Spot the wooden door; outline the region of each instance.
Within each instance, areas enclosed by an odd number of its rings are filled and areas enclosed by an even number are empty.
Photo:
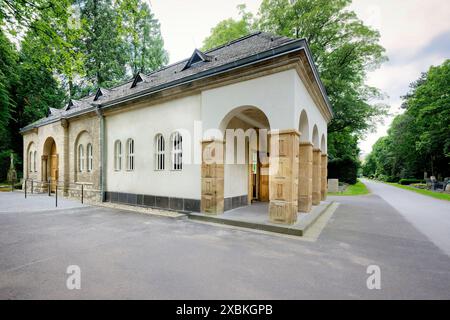
[[[51,148],[50,161],[50,167],[51,187],[51,192],[55,192],[58,178],[58,156],[56,152],[56,145],[57,144],[53,143]]]
[[[269,200],[269,164],[261,164],[260,167],[260,171],[259,196],[259,200],[263,202],[268,202]]]

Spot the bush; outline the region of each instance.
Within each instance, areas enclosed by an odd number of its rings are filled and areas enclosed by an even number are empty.
[[[395,183],[399,182],[400,178],[398,177],[392,176],[388,176],[386,180],[386,182]]]
[[[359,168],[359,163],[357,160],[347,157],[345,158],[336,158],[328,161],[328,178],[333,179],[339,179],[340,182],[344,182],[350,184],[355,184],[357,181],[357,172]]]
[[[407,179],[401,179],[399,180],[399,184],[404,185],[408,185],[413,184],[422,183],[422,184],[426,182],[422,179],[419,179],[409,178]]]

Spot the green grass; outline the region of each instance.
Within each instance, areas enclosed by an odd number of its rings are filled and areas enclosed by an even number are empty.
[[[450,201],[450,194],[446,193],[441,193],[423,189],[416,188],[406,185],[401,185],[397,183],[387,183],[387,184],[400,188],[407,190],[408,190],[424,195],[443,200]]]
[[[356,184],[352,185],[350,185],[342,192],[332,193],[328,193],[328,195],[335,196],[348,196],[361,195],[365,195],[370,193],[366,186],[360,181],[358,180]]]

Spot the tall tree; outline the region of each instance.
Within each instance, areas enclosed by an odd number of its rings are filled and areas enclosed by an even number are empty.
[[[369,103],[375,99],[379,99],[381,96],[378,90],[365,84],[366,72],[379,66],[385,60],[384,49],[379,43],[379,33],[364,24],[353,11],[346,9],[352,0],[299,0],[295,1],[283,0],[263,0],[259,11],[260,15],[259,25],[262,29],[290,37],[299,38],[306,38],[310,46],[334,110],[335,117],[329,127],[329,133],[337,132],[349,127],[353,134],[363,134],[380,116],[385,114],[386,106]]]
[[[7,38],[0,28],[0,168],[7,168],[7,161],[10,155],[12,145],[11,141],[13,134],[10,129],[11,124],[14,120],[15,105],[14,96],[14,88],[16,87],[17,79],[17,74],[16,70],[18,57],[15,47]],[[6,170],[0,170],[0,181],[3,181],[6,177]]]
[[[246,11],[246,6],[242,4],[238,6],[239,13],[240,19],[236,20],[232,18],[227,19],[220,22],[213,28],[211,30],[211,35],[204,39],[203,44],[202,50],[208,50],[212,48],[226,43],[237,38],[244,36],[250,33],[254,30],[254,18],[252,14]]]
[[[15,47],[6,37],[0,28],[0,107],[0,148],[9,145],[10,135],[8,131],[8,126],[13,119],[13,115],[15,110],[15,104],[12,93],[18,80],[17,75],[17,64],[18,56]]]
[[[422,178],[424,171],[431,175],[440,176],[450,176],[450,60],[446,60],[441,66],[432,67],[417,80],[410,85],[410,91],[403,97],[404,101],[403,105],[405,112],[394,119],[388,131],[388,135],[377,142],[364,166],[365,174],[372,175],[385,180],[397,180],[401,178]],[[374,170],[373,162],[376,164]]]
[[[164,43],[161,34],[159,22],[152,13],[148,4],[140,0],[122,0],[119,5],[119,9],[121,22],[121,30],[127,46],[128,63],[132,73],[135,74],[139,72],[147,73],[159,68],[168,62],[168,55],[164,48]]]
[[[91,88],[112,86],[125,78],[127,57],[125,41],[121,38],[119,23],[119,15],[116,7],[111,0],[81,0],[81,22],[84,33],[80,46],[85,58],[85,66],[87,82],[86,86]]]

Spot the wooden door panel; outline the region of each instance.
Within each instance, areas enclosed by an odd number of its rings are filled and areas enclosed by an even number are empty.
[[[268,170],[269,168],[268,164],[266,165],[261,165],[260,178],[260,186],[259,195],[260,201],[266,202],[269,201],[269,174]]]

